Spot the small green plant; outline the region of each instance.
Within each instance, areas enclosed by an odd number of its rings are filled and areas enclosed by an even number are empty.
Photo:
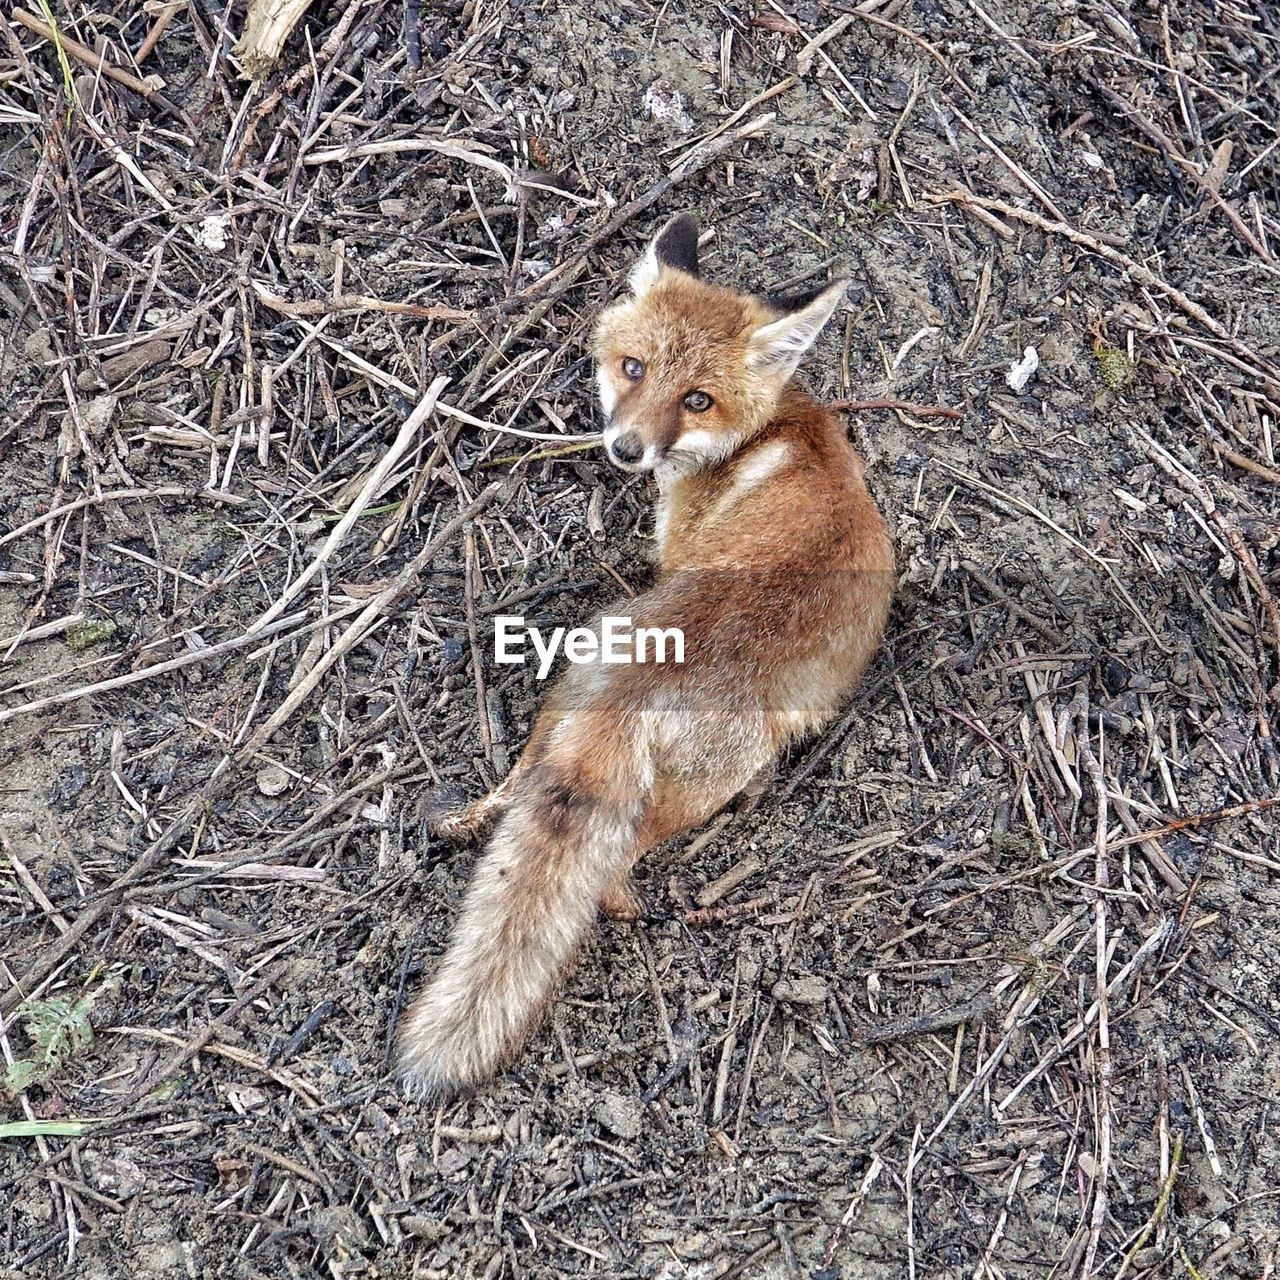
[[[1088,327],[1093,337],[1092,351],[1098,363],[1102,380],[1107,391],[1117,393],[1130,384],[1136,371],[1136,364],[1125,351],[1115,346],[1108,340],[1105,319],[1098,315]]]
[[[115,997],[123,982],[118,974],[110,974],[93,989],[87,989],[75,998],[61,995],[26,1002],[17,1010],[17,1016],[24,1024],[32,1043],[31,1057],[15,1060],[6,1071],[3,1084],[11,1094],[16,1095],[48,1078],[63,1061],[84,1051],[94,1039],[90,1013],[100,999]]]
[[[1006,831],[1002,833],[993,832],[990,837],[992,852],[1000,858],[1026,858],[1034,853],[1034,848],[1029,838],[1017,832]]]
[[[80,105],[78,91],[56,18],[48,0],[39,0],[39,5],[51,34],[53,43],[59,62],[68,103],[68,121],[70,119],[75,107]]]
[[[1103,382],[1110,392],[1120,392],[1132,381],[1135,371],[1134,362],[1121,350],[1098,343],[1094,348],[1094,355],[1098,361]]]
[[[78,1137],[89,1131],[90,1122],[82,1120],[65,1121],[51,1120],[28,1120],[0,1124],[0,1140],[11,1138],[56,1137]]]
[[[116,624],[112,619],[85,620],[72,626],[66,631],[66,644],[76,653],[80,653],[97,644],[107,642],[115,635],[117,628]]]
[[[1019,967],[1022,978],[1030,990],[1039,993],[1046,989],[1050,980],[1050,968],[1043,957],[1036,955],[1031,947],[1008,953],[1008,959]]]

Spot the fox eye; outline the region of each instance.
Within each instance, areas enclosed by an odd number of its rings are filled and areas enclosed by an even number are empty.
[[[637,381],[643,376],[645,368],[643,362],[634,357],[627,357],[623,359],[621,367],[626,377],[633,381]]]
[[[714,402],[709,394],[701,390],[694,390],[685,395],[683,402],[685,408],[694,413],[702,413],[711,407]]]

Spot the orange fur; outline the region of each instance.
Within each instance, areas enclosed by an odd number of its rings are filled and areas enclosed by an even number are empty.
[[[410,1093],[436,1097],[478,1086],[514,1057],[548,1004],[600,906],[623,919],[637,914],[629,870],[648,847],[703,822],[770,767],[786,744],[827,724],[873,655],[884,629],[893,587],[893,555],[886,525],[865,485],[860,461],[835,417],[790,381],[792,370],[839,300],[839,286],[789,312],[702,281],[689,270],[691,223],[676,219],[661,232],[632,276],[633,296],[606,310],[598,324],[595,345],[610,453],[621,438],[639,454],[629,469],[654,470],[658,483],[659,572],[653,588],[614,611],[630,614],[634,626],[680,627],[685,637],[684,663],[570,666],[549,695],[521,760],[501,789],[455,821],[461,831],[499,808],[503,811],[470,886],[452,942],[434,980],[408,1014],[399,1038],[399,1067]],[[664,237],[681,239],[672,250],[686,270],[664,261]],[[696,413],[685,404],[693,390],[713,401]]]

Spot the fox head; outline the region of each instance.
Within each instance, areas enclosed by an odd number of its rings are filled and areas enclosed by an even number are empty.
[[[789,300],[757,298],[713,285],[699,278],[697,225],[689,215],[678,215],[661,228],[629,276],[630,296],[609,307],[600,317],[594,339],[599,394],[606,420],[603,443],[610,460],[627,471],[692,471],[722,460],[768,423],[791,376],[844,295],[846,283],[841,280],[816,293]]]

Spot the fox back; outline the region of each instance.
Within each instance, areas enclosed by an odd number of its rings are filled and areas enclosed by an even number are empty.
[[[521,759],[496,792],[439,822],[441,832],[468,836],[496,817],[497,826],[470,884],[458,926],[436,977],[409,1014],[400,1036],[400,1070],[411,1093],[437,1097],[476,1087],[514,1057],[542,1013],[600,908],[620,920],[639,915],[629,870],[647,848],[702,822],[740,793],[754,793],[788,743],[827,724],[873,655],[884,629],[893,589],[893,558],[887,527],[865,484],[860,460],[834,417],[791,380],[797,365],[843,297],[843,283],[790,300],[758,298],[711,285],[699,278],[697,226],[682,216],[664,226],[630,275],[630,295],[604,311],[596,328],[595,347],[606,453],[623,470],[655,474],[658,571],[653,588],[605,614],[630,613],[633,626],[682,631],[685,660],[680,664],[582,665],[569,667],[546,700]]]

